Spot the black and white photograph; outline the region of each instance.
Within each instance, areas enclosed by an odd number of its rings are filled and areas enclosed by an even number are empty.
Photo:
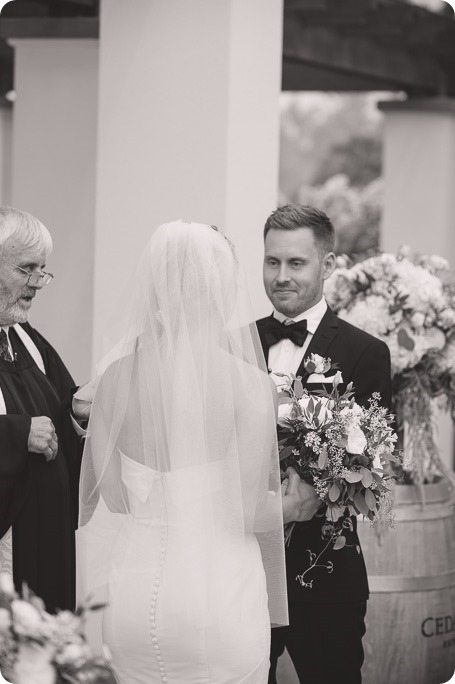
[[[455,673],[455,0],[0,0],[0,683],[22,684],[450,684]]]

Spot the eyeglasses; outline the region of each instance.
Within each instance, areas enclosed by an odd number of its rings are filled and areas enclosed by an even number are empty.
[[[18,266],[17,269],[28,276],[27,283],[28,284],[33,287],[41,286],[45,286],[49,284],[55,276],[51,273],[49,273],[42,271],[36,271],[30,272]]]

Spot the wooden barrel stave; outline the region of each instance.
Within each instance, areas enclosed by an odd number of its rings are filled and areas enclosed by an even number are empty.
[[[431,485],[425,485],[426,506],[422,507],[417,487],[399,485],[396,489],[396,504],[397,520],[395,528],[377,533],[368,522],[358,522],[359,534],[370,580],[371,595],[368,605],[366,635],[364,639],[365,661],[363,672],[363,684],[440,684],[450,679],[455,667],[455,519],[452,496],[446,481]]]

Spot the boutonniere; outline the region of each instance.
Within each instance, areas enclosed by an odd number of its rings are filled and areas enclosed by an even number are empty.
[[[311,355],[304,360],[304,367],[308,374],[307,382],[314,383],[332,383],[335,387],[343,382],[342,373],[338,370],[338,366],[336,363],[332,363],[330,358],[325,358],[317,354],[309,354]],[[329,371],[337,371],[333,374],[328,376],[324,375]]]
[[[325,358],[317,354],[312,353],[311,355],[304,360],[304,366],[307,372],[311,374],[314,373],[319,374],[323,374],[332,368],[331,359],[329,358]]]

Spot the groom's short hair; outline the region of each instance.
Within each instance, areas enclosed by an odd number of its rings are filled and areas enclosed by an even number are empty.
[[[329,252],[334,251],[335,241],[335,233],[333,225],[329,217],[322,211],[318,209],[307,205],[293,204],[286,204],[273,211],[266,221],[264,228],[264,241],[270,229],[281,230],[294,230],[305,228],[312,230],[316,242],[319,248],[324,254]]]

